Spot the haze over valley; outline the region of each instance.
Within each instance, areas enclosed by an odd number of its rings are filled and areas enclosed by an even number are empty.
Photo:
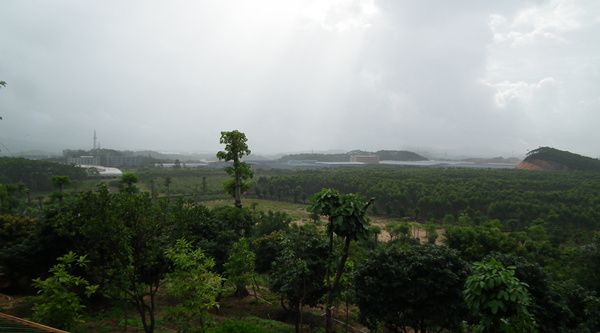
[[[599,66],[600,2],[577,0],[442,3],[403,3],[371,0],[215,1],[167,3],[156,1],[100,2],[29,2],[10,0],[0,2],[0,80],[7,82],[0,90],[0,147],[3,157],[38,149],[58,153],[63,149],[90,149],[92,133],[96,129],[101,147],[128,151],[197,152],[213,154],[220,149],[219,132],[236,129],[246,133],[254,155],[274,156],[300,152],[408,150],[433,158],[492,157],[524,157],[528,150],[549,146],[596,158],[600,133],[595,129],[600,121],[600,70]]]

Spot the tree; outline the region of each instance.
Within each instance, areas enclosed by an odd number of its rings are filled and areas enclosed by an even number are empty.
[[[71,274],[76,268],[84,268],[88,262],[84,256],[77,257],[75,253],[71,252],[57,259],[60,263],[50,269],[51,276],[43,280],[40,277],[32,281],[35,288],[39,289],[40,297],[36,299],[33,308],[33,319],[37,322],[61,329],[70,329],[76,322],[82,322],[81,315],[84,307],[81,303],[81,299],[80,294],[84,294],[88,297],[95,292],[98,286],[90,286],[87,280]]]
[[[87,270],[90,275],[97,278],[103,282],[99,291],[111,298],[131,302],[139,313],[145,332],[150,333],[154,331],[156,321],[155,314],[155,297],[168,267],[164,257],[165,249],[171,245],[165,242],[168,228],[174,221],[167,218],[168,209],[166,201],[153,202],[147,193],[136,194],[118,193],[110,193],[105,185],[99,185],[97,190],[80,193],[67,207],[63,207],[55,222],[59,234],[68,238],[77,252],[85,252],[90,260]]]
[[[245,237],[242,237],[238,242],[233,245],[232,252],[227,262],[224,266],[225,270],[225,276],[227,277],[227,281],[231,282],[236,288],[236,297],[243,298],[249,294],[246,287],[249,284],[254,285],[255,269],[255,254],[250,250],[249,245]],[[254,290],[255,296],[256,298],[256,290]]]
[[[63,198],[63,187],[68,185],[72,183],[69,176],[52,176],[51,179],[53,186],[58,188],[59,192],[54,194],[54,196],[58,198],[59,202],[62,202]]]
[[[513,253],[509,254],[494,253],[484,258],[484,262],[488,262],[493,258],[509,267],[514,267],[515,277],[528,285],[529,301],[528,310],[532,315],[538,325],[539,333],[570,332],[586,332],[583,328],[589,325],[590,319],[586,300],[590,300],[591,292],[578,285],[572,280],[565,283],[552,283],[547,273],[541,266]],[[569,295],[575,295],[574,302],[579,304],[572,305]],[[597,332],[599,329],[590,327],[589,332]],[[578,265],[582,264],[577,260]]]
[[[469,266],[460,257],[458,251],[439,246],[425,244],[404,249],[396,245],[384,246],[366,259],[356,272],[354,280],[355,301],[360,311],[358,319],[374,331],[382,324],[391,332],[407,331],[408,326],[418,333],[448,331],[459,332],[461,323],[467,312],[462,295],[463,286],[470,272]]]
[[[53,186],[58,188],[60,193],[64,192],[63,191],[63,187],[72,183],[69,176],[52,176],[51,179]]]
[[[244,181],[253,177],[253,172],[250,165],[241,161],[244,155],[250,155],[251,152],[246,144],[247,139],[244,133],[235,130],[230,132],[221,132],[220,143],[226,145],[225,150],[217,153],[218,158],[227,162],[232,161],[232,165],[225,168],[226,173],[227,173],[234,178],[230,181],[224,182],[224,187],[229,194],[235,199],[235,207],[242,208],[241,197],[241,193],[249,189],[250,184],[245,183]]]
[[[167,188],[167,197],[170,197],[170,186],[172,183],[172,178],[170,176],[166,176],[164,180],[165,187]]]
[[[232,179],[223,183],[225,189],[235,200],[235,207],[242,209],[241,194],[250,188],[251,184],[244,182],[253,177],[253,172],[250,165],[241,161],[242,157],[251,153],[246,143],[247,139],[244,133],[235,130],[228,132],[221,132],[220,143],[226,145],[224,150],[217,153],[218,158],[227,162],[233,161],[232,165],[225,168],[226,173],[233,177]],[[238,224],[236,227],[236,232],[241,239],[242,235],[242,227]]]
[[[31,234],[33,233],[33,229],[35,228],[36,220],[26,216],[16,215],[0,215],[0,251],[4,250],[14,245],[19,244]]]
[[[326,269],[327,245],[324,238],[315,225],[311,224],[306,224],[301,226],[293,225],[280,242],[277,257],[273,263],[269,279],[269,289],[279,294],[281,298],[281,304],[284,309],[294,314],[296,321],[296,332],[299,332],[302,319],[301,315],[303,306],[317,306],[327,288],[323,283],[323,276]],[[285,301],[289,303],[289,308],[285,306]],[[275,237],[280,236],[276,233],[272,233]]]
[[[254,234],[258,237],[270,234],[275,231],[282,230],[287,230],[292,222],[292,218],[285,212],[277,211],[276,213],[270,210],[265,215],[262,211],[260,214],[260,217],[257,224],[254,229]]]
[[[531,315],[527,310],[529,303],[528,285],[520,281],[514,275],[514,265],[506,268],[501,263],[492,258],[489,263],[474,262],[474,274],[467,278],[465,285],[464,296],[468,309],[481,317],[480,321],[476,328],[476,332],[494,333],[509,332],[536,332],[535,323]]]
[[[222,290],[222,283],[224,280],[221,276],[211,271],[215,264],[214,260],[210,257],[206,257],[202,249],[193,249],[190,242],[180,239],[175,245],[166,251],[166,258],[172,262],[174,267],[174,271],[168,274],[165,279],[165,285],[167,293],[179,299],[181,303],[171,308],[169,308],[167,312],[174,322],[181,325],[181,332],[195,332],[191,326],[191,322],[195,320],[199,321],[201,328],[204,328],[206,321],[211,319],[207,311],[214,307],[218,307],[217,296]]]
[[[488,254],[492,252],[509,253],[519,250],[519,242],[514,238],[509,235],[504,233],[498,228],[491,225],[480,225],[475,227],[467,226],[456,226],[448,227],[443,236],[443,243],[452,248],[459,250],[465,260],[472,261],[480,260]],[[465,217],[461,213],[461,218]]]
[[[359,194],[340,194],[338,190],[324,189],[311,198],[312,205],[309,209],[321,215],[328,216],[327,233],[329,238],[328,257],[328,262],[325,279],[327,289],[326,304],[326,318],[325,329],[327,333],[333,332],[332,322],[332,310],[334,293],[337,286],[343,273],[345,263],[348,257],[348,252],[351,241],[356,240],[365,240],[369,238],[369,224],[365,217],[366,212],[369,206],[374,200],[373,198],[367,202]],[[343,239],[343,246],[337,267],[334,266],[333,250],[334,238],[334,234]],[[331,276],[333,271],[335,271],[335,275]]]
[[[119,181],[121,184],[126,186],[123,190],[127,193],[133,193],[137,192],[137,189],[133,186],[135,186],[135,184],[139,182],[139,178],[133,173],[124,173],[121,177],[120,181]]]
[[[202,193],[207,193],[207,178],[208,177],[204,176],[202,178],[202,183],[201,187],[202,189]]]
[[[600,295],[600,282],[598,278],[600,271],[600,232],[596,232],[593,239],[590,243],[579,248],[573,253],[573,263],[575,263],[572,268],[577,282],[583,286],[595,292]]]

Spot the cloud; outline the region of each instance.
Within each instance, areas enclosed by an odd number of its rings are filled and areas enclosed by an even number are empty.
[[[308,21],[304,29],[310,30],[316,27],[330,31],[344,32],[355,29],[367,28],[371,26],[371,22],[373,18],[379,11],[373,0],[323,0],[310,2],[306,7],[302,9],[302,14]]]
[[[598,119],[600,80],[599,64],[600,4],[592,0],[480,2],[467,0],[459,4],[427,1],[407,2],[388,0],[265,0],[185,1],[170,3],[157,1],[47,2],[35,3],[12,0],[0,2],[0,29],[4,32],[0,46],[0,79],[8,82],[8,88],[0,90],[0,138],[21,138],[27,134],[31,140],[80,144],[88,148],[94,129],[103,147],[120,149],[217,150],[220,131],[237,129],[247,134],[252,151],[273,153],[315,149],[400,149],[417,146],[444,150],[476,145],[507,151],[521,151],[553,142],[561,149],[577,148],[595,154],[594,140],[600,139],[590,124]]]

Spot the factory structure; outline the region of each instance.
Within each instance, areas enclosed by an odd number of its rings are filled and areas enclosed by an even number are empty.
[[[89,156],[69,157],[66,162],[77,166],[86,169],[89,175],[96,176],[103,178],[120,178],[122,175],[122,171],[116,167],[119,166],[126,166],[130,167],[139,165],[141,161],[141,156],[116,156],[108,154],[105,158],[106,162],[105,165],[101,165],[100,157],[96,156]],[[93,152],[97,153],[100,148],[97,140],[96,132],[94,129],[93,146]]]

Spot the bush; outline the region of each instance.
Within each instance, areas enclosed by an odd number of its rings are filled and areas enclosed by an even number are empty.
[[[226,320],[217,326],[206,330],[206,333],[265,333],[272,332],[255,324],[250,323],[242,321]]]

